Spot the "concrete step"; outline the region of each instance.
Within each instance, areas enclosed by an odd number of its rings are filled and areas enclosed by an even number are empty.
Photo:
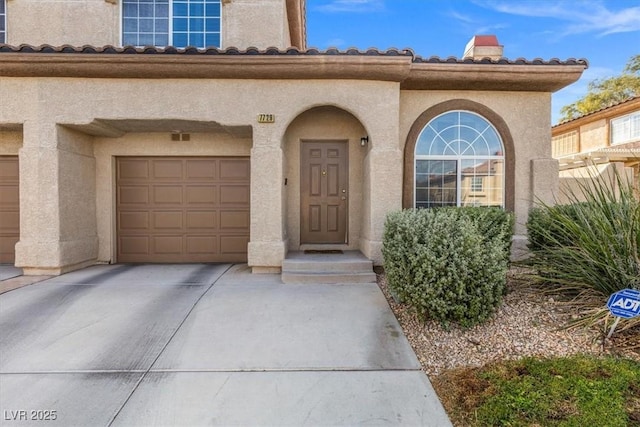
[[[335,254],[292,252],[288,254],[282,265],[282,279],[284,283],[326,283],[330,284],[343,283],[375,283],[376,277],[373,271],[373,262],[357,251],[346,251],[341,254]]]
[[[376,277],[375,273],[350,273],[346,274],[340,273],[292,273],[282,272],[282,282],[289,284],[318,284],[322,283],[327,284],[367,283],[376,283]]]

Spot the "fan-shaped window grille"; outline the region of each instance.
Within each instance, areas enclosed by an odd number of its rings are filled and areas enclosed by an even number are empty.
[[[415,192],[414,199],[415,207],[427,208],[442,206],[504,206],[504,188],[505,164],[503,143],[494,126],[480,115],[467,111],[450,111],[436,117],[427,124],[418,137],[415,153]]]

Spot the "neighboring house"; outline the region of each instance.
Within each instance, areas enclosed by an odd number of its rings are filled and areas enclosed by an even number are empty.
[[[5,45],[0,45],[1,262],[14,262],[28,274],[58,274],[98,262],[247,262],[254,272],[278,272],[289,252],[307,248],[359,250],[379,265],[385,215],[402,207],[453,205],[499,205],[517,214],[515,249],[524,247],[528,211],[536,199],[551,200],[558,183],[558,164],[551,156],[551,94],[579,79],[587,65],[584,60],[510,60],[502,58],[502,48],[493,36],[475,36],[468,45],[464,59],[421,57],[408,50],[321,51],[306,48],[304,0],[79,0],[71,2],[48,0],[0,0]],[[127,44],[156,46],[123,48]]]
[[[613,178],[614,169],[623,174],[637,184],[640,173],[640,97],[635,97],[572,120],[566,121],[552,127],[552,144],[553,156],[559,160],[561,190],[558,201],[562,203],[567,201],[567,192],[578,190],[578,182],[595,178]]]
[[[559,160],[561,171],[570,170],[583,167],[590,164],[603,164],[613,162],[620,162],[626,167],[632,169],[637,177],[640,172],[640,96],[638,96],[572,120],[566,121],[552,127],[552,142],[553,156]]]

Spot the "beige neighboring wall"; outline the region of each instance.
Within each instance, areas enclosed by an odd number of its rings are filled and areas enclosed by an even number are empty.
[[[122,156],[250,156],[251,138],[235,138],[222,133],[190,133],[190,141],[172,141],[170,132],[159,132],[155,133],[128,133],[118,138],[95,137],[95,154],[96,162],[95,177],[97,184],[96,199],[95,203],[97,207],[97,232],[99,240],[98,261],[103,262],[117,262],[116,256],[115,175],[115,157]]]
[[[262,49],[269,47],[288,48],[291,44],[286,8],[286,2],[282,0],[231,0],[223,1],[222,14],[222,48],[235,47],[241,48],[254,47]]]
[[[620,188],[616,177],[627,180],[632,186],[635,178],[633,168],[625,167],[623,162],[613,162],[611,163],[587,166],[583,167],[560,171],[560,190],[558,198],[558,203],[563,204],[569,203],[575,200],[574,195],[579,200],[585,201],[583,193],[584,186],[594,188],[592,182],[596,181],[618,192]]]
[[[72,1],[58,0],[8,0],[7,5],[7,43],[13,45],[27,44],[36,45],[46,44],[57,46],[68,44],[76,46],[89,45],[97,46],[116,45],[120,44],[119,1],[91,0]]]
[[[528,212],[537,197],[547,201],[557,189],[557,164],[554,173],[549,170],[550,165],[534,168],[532,164],[534,160],[547,160],[555,162],[551,157],[551,110],[551,93],[519,92],[446,91],[421,92],[417,91],[401,91],[401,102],[400,126],[401,132],[400,143],[403,149],[411,126],[420,114],[432,106],[453,99],[462,99],[474,101],[490,109],[502,118],[508,127],[513,138],[515,153],[515,185],[514,210],[516,215],[515,240],[522,240],[526,234],[525,224],[528,216]],[[539,189],[537,194],[533,194],[533,188]],[[542,171],[535,177],[534,170]],[[536,185],[544,181],[545,185]]]
[[[609,147],[609,128],[607,119],[600,119],[591,123],[587,123],[579,127],[579,148],[581,152],[585,152],[601,148]]]

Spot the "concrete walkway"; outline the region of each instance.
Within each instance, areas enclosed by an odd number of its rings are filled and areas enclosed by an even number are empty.
[[[94,426],[196,425],[406,425],[449,426],[449,420],[377,285],[282,285],[279,275],[251,275],[245,265],[112,265],[93,267],[51,279],[0,295],[0,425],[89,425]]]

